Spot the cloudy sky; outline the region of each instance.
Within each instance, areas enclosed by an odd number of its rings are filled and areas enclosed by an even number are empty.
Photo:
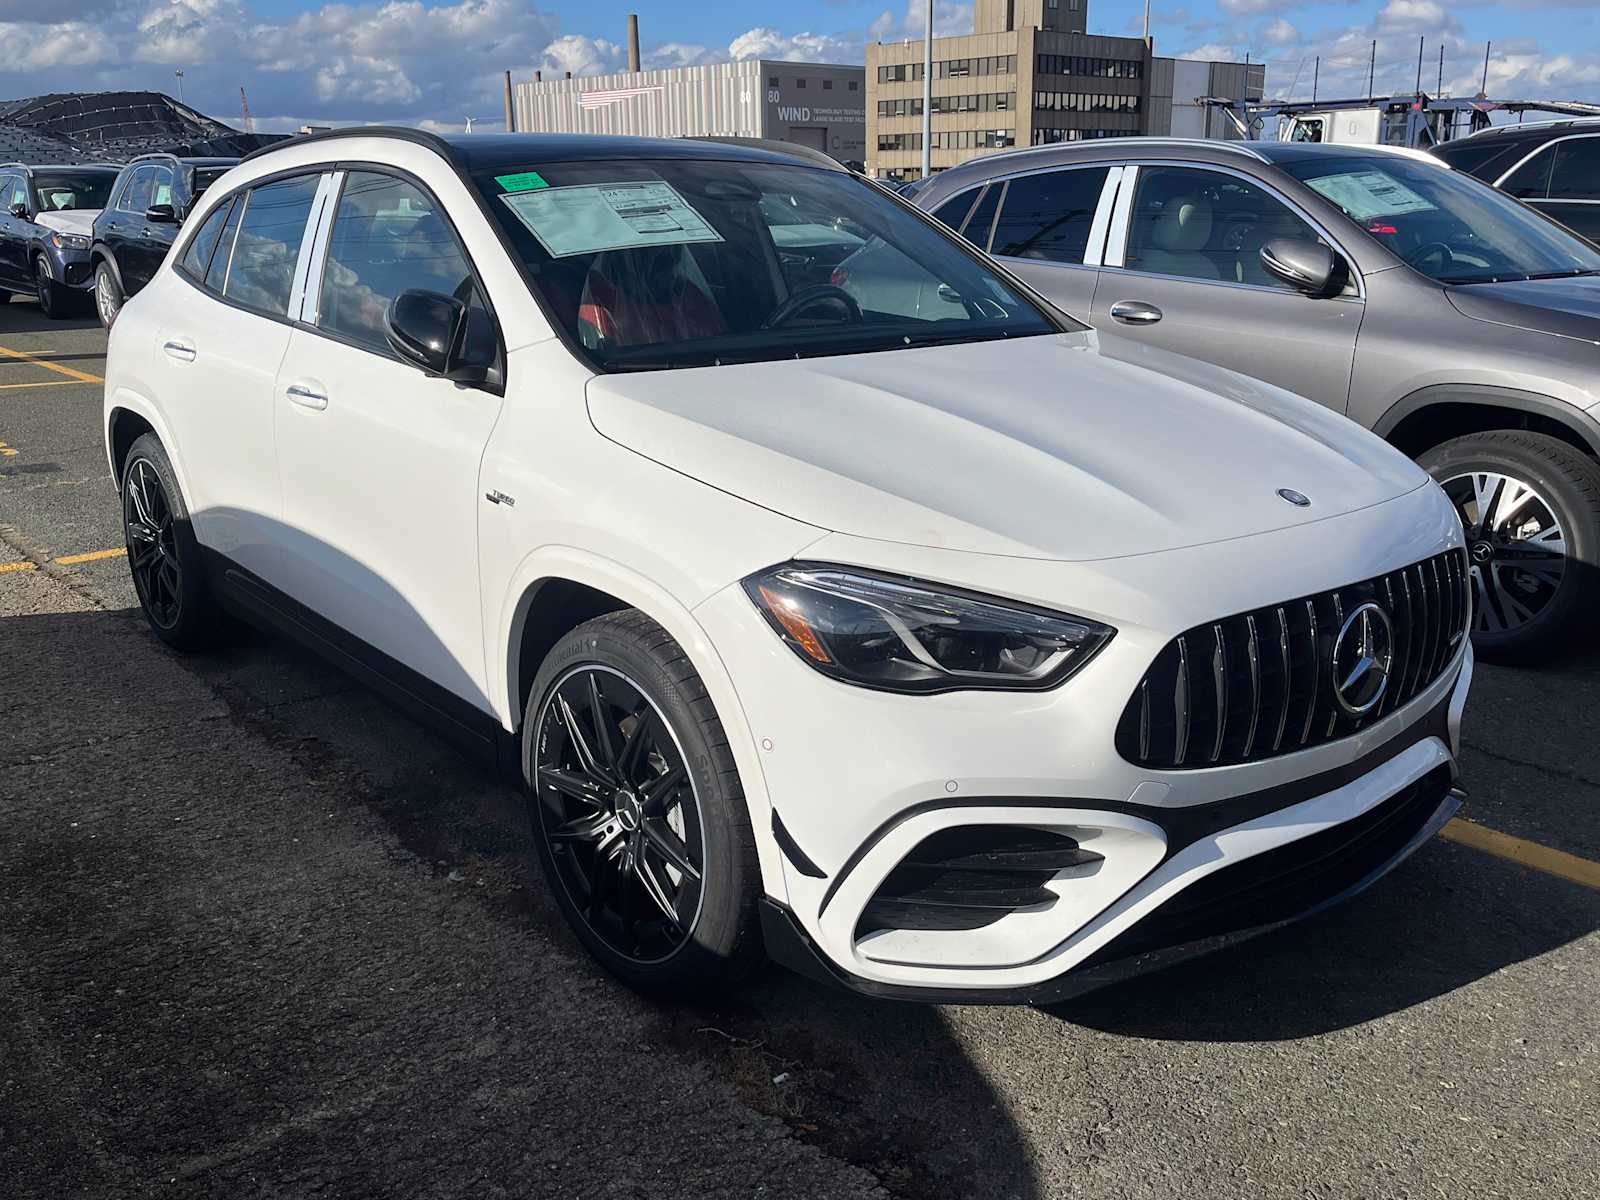
[[[232,124],[239,122],[239,86],[246,86],[259,129],[291,129],[302,123],[395,122],[459,129],[468,115],[490,127],[500,117],[500,71],[527,79],[535,68],[591,75],[623,67],[626,13],[639,10],[647,67],[766,57],[861,63],[867,42],[921,35],[923,0],[374,0],[0,0],[0,100],[54,91],[145,88],[175,91],[174,69],[182,69],[187,102]],[[1377,90],[1404,90],[1415,84],[1418,38],[1425,37],[1424,87],[1437,83],[1439,48],[1445,48],[1445,87],[1458,93],[1477,92],[1486,40],[1493,42],[1488,91],[1497,98],[1600,99],[1600,0],[1190,0],[1182,5],[1156,0],[1153,27],[1158,53],[1267,62],[1269,95],[1308,99],[1320,55],[1319,95],[1364,95],[1371,44],[1377,39]],[[1140,31],[1144,0],[1088,0],[1090,32],[1126,34]],[[937,0],[936,33],[970,30],[971,3]]]

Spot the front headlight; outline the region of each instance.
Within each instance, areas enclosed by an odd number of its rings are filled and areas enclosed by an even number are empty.
[[[88,236],[59,232],[52,232],[49,236],[50,243],[59,249],[88,250],[91,245],[91,240]]]
[[[965,689],[1005,688],[1038,690],[1057,686],[1087,662],[1115,633],[1110,627],[1085,619],[936,585],[844,567],[790,563],[745,578],[742,585],[777,634],[805,661],[824,674],[856,685],[895,691],[926,693]]]

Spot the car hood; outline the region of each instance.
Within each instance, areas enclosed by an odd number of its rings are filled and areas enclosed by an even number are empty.
[[[1303,524],[1374,505],[1421,486],[1427,478],[1415,465],[1368,432],[1307,400],[1219,368],[1092,331],[871,354],[593,377],[587,388],[590,417],[602,435],[707,484],[814,526],[870,538],[983,553],[1068,560],[1126,556],[1195,545]],[[1281,487],[1303,493],[1312,503],[1301,508],[1276,494]]]
[[[86,236],[92,235],[93,222],[100,210],[64,210],[39,212],[34,220],[36,224],[59,232],[78,234]]]
[[[1454,307],[1468,317],[1526,330],[1549,333],[1591,341],[1600,341],[1600,276],[1449,286],[1445,294]]]

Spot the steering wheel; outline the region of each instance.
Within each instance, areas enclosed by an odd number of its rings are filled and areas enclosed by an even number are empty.
[[[760,325],[761,329],[768,330],[777,328],[805,309],[824,299],[830,299],[843,303],[852,322],[860,322],[863,318],[862,310],[853,296],[842,288],[832,284],[816,284],[798,290],[777,306]]]
[[[1436,254],[1440,256],[1440,264],[1441,268],[1447,268],[1455,262],[1455,256],[1450,246],[1443,242],[1434,242],[1423,245],[1405,258],[1406,265],[1417,266],[1424,260]]]

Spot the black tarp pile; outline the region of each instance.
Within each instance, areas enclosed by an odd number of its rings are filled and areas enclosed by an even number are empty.
[[[32,162],[122,162],[144,153],[160,151],[189,156],[241,156],[280,139],[284,135],[244,133],[204,115],[158,92],[100,92],[56,94],[0,103],[0,161],[17,160]]]

